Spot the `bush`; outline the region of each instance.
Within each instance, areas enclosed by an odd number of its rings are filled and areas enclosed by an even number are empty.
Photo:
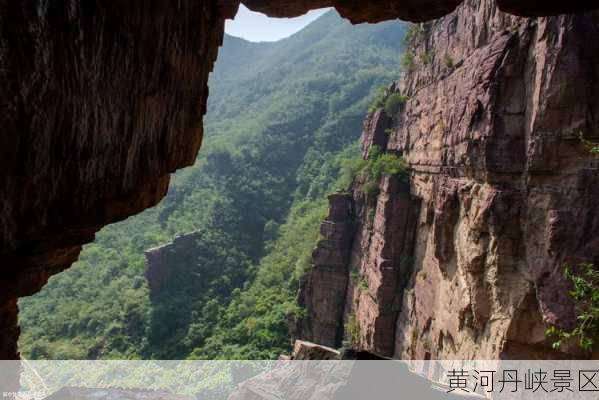
[[[381,153],[380,149],[376,146],[372,146],[369,152],[368,159],[359,164],[362,168],[356,172],[356,175],[361,175],[363,179],[362,191],[369,196],[374,196],[378,195],[379,189],[379,182],[383,175],[403,175],[407,170],[408,164],[404,159],[394,154],[388,153]]]
[[[374,96],[370,104],[368,109],[368,113],[371,114],[384,107],[385,104],[385,100],[387,96],[387,91],[386,87],[382,86],[378,88],[377,88],[374,94]]]
[[[356,349],[359,345],[360,333],[359,323],[354,312],[348,315],[345,325],[345,340],[343,344],[345,348],[352,348]]]
[[[420,60],[423,65],[429,65],[432,61],[432,56],[429,52],[425,51],[420,54]]]
[[[425,28],[423,23],[418,23],[416,24],[410,24],[410,25],[403,39],[404,45],[409,45],[415,41],[424,38]]]
[[[408,165],[406,161],[394,154],[381,152],[378,146],[372,146],[369,151],[368,158],[362,165],[361,170],[357,171],[357,174],[361,174],[364,179],[364,182],[362,188],[363,192],[369,195],[378,194],[380,178],[384,175],[401,175],[406,172]]]
[[[574,272],[568,265],[564,273],[565,277],[572,283],[574,289],[568,293],[574,300],[576,304],[576,314],[577,324],[574,330],[568,331],[553,326],[546,330],[546,335],[556,339],[552,346],[556,349],[560,348],[563,341],[576,340],[581,349],[591,352],[599,340],[599,272],[593,264],[585,263],[578,266]]]
[[[405,160],[401,158],[394,154],[384,153],[378,157],[370,163],[368,172],[370,180],[377,181],[381,179],[382,175],[397,175],[401,174],[405,172],[407,168],[407,164]]]
[[[394,93],[387,97],[384,105],[384,109],[387,116],[391,118],[395,116],[399,110],[401,105],[405,104],[408,99],[407,97],[398,93]]]
[[[415,70],[416,69],[416,65],[414,55],[412,52],[406,51],[403,55],[401,61],[401,65],[405,71],[410,72]]]
[[[369,288],[368,282],[365,277],[361,277],[358,282],[358,286],[357,284],[358,290],[362,293],[366,292],[370,289]]]
[[[444,58],[444,62],[446,67],[449,68],[453,68],[455,64],[453,58],[448,54],[446,54]]]

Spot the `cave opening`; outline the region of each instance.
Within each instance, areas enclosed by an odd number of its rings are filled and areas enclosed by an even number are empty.
[[[0,209],[3,265],[0,299],[1,358],[17,358],[17,298],[37,293],[51,276],[66,269],[78,258],[82,245],[91,242],[102,227],[140,213],[135,218],[106,227],[86,249],[78,262],[93,267],[72,269],[56,276],[38,296],[22,300],[22,349],[31,356],[43,358],[144,357],[210,357],[220,354],[238,358],[243,350],[257,358],[273,355],[262,351],[284,327],[280,324],[294,309],[287,295],[305,265],[310,248],[295,245],[313,243],[310,226],[315,226],[326,206],[323,194],[335,185],[333,177],[356,151],[345,139],[359,136],[359,130],[346,136],[337,134],[361,123],[372,87],[396,80],[399,44],[391,22],[344,30],[348,23],[335,14],[338,22],[327,20],[315,35],[300,41],[296,35],[280,42],[296,46],[284,52],[281,45],[257,44],[223,36],[224,18],[233,16],[239,4],[234,0],[159,2],[140,8],[124,3],[110,7],[98,0],[89,3],[58,1],[47,7],[32,3],[0,6],[2,50],[0,73],[7,85],[2,120],[6,133],[1,139],[3,180]],[[245,6],[275,16],[296,16],[314,8],[332,6],[353,23],[401,18],[418,22],[449,14],[462,1],[450,0],[356,2],[341,0],[278,2],[245,0]],[[527,17],[593,9],[591,2],[544,5],[498,0],[499,9]],[[238,324],[207,327],[226,311],[216,300],[228,295],[236,307],[249,309],[243,298],[278,317],[261,319],[249,318]],[[145,269],[149,258],[159,265],[165,257],[173,257],[174,271],[192,260],[199,266],[215,260],[225,275],[201,268],[181,275]],[[257,279],[262,261],[273,267],[263,281],[283,280],[285,290],[270,290],[262,283],[249,294],[242,294],[247,276],[234,266],[243,265]],[[219,56],[221,67],[209,78],[222,84],[221,99],[208,98],[208,77],[223,39],[233,54]],[[249,347],[227,346],[249,331],[259,332]],[[33,303],[60,284],[64,288],[48,302]],[[277,268],[285,257],[294,261],[291,275]],[[206,136],[201,158],[195,163],[205,121]],[[196,298],[198,288],[206,289],[207,298]],[[176,293],[176,288],[192,283],[194,288]],[[271,303],[260,304],[261,295],[268,295]],[[170,173],[194,165],[175,174],[169,187]],[[149,311],[149,301],[159,305]],[[160,347],[174,350],[166,355]]]
[[[299,270],[306,267],[317,229],[319,215],[325,211],[327,191],[333,190],[344,162],[357,155],[357,141],[367,106],[379,86],[386,86],[399,78],[402,38],[408,25],[398,21],[353,25],[331,8],[316,10],[295,18],[270,18],[241,6],[235,20],[226,22],[224,40],[208,84],[210,91],[204,123],[203,145],[194,164],[173,174],[167,194],[159,203],[134,216],[101,229],[92,243],[87,244],[71,268],[53,276],[37,294],[20,299],[20,352],[28,359],[154,358],[163,359],[238,357],[272,358],[287,348],[287,334],[281,330],[293,306]],[[232,350],[243,337],[227,337],[225,345],[211,345],[231,327],[218,326],[226,311],[234,312],[234,301],[246,308],[252,301],[268,299],[258,293],[264,290],[284,306],[253,319],[274,325],[262,330],[275,338],[267,350],[257,337],[243,353]],[[252,317],[239,320],[237,326],[252,324]],[[290,255],[278,248],[296,244]],[[267,279],[274,283],[272,288],[262,287]],[[276,257],[285,269],[268,260]],[[307,227],[296,230],[294,223]]]

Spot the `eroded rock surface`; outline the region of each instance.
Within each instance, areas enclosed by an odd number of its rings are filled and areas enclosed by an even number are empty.
[[[194,162],[202,137],[202,121],[208,93],[207,80],[222,39],[224,20],[213,1],[196,1],[139,3],[97,0],[84,2],[52,1],[0,2],[0,80],[2,87],[0,122],[2,126],[0,168],[0,268],[2,285],[10,288],[0,294],[0,302],[12,302],[16,297],[36,293],[52,274],[62,270],[75,261],[83,244],[93,240],[95,232],[105,225],[125,218],[154,205],[166,194],[170,173]],[[14,356],[14,349],[0,356],[6,358]]]
[[[373,0],[369,1],[339,0],[240,0],[244,5],[253,10],[275,17],[292,17],[299,16],[313,9],[329,7],[335,7],[340,14],[354,23],[371,22],[377,22],[397,18],[418,22],[425,21],[441,17],[450,13],[464,1],[462,0]],[[517,15],[530,17],[535,16],[542,16],[581,12],[599,8],[594,0],[581,0],[568,2],[562,1],[530,0],[497,0],[497,5],[501,10]],[[222,3],[229,4],[235,0],[218,0]]]
[[[322,222],[320,230],[322,237],[312,255],[312,266],[309,272],[302,281],[299,296],[299,302],[301,306],[312,311],[311,318],[302,320],[300,331],[314,342],[325,346],[339,347],[343,337],[343,328],[337,323],[343,317],[345,298],[349,275],[348,265],[354,229],[354,203],[350,194],[338,193],[329,196],[330,209],[328,217]]]
[[[154,298],[160,293],[163,286],[167,283],[173,269],[173,254],[186,254],[189,250],[195,246],[195,242],[202,237],[200,232],[192,232],[187,234],[177,236],[172,242],[146,251],[144,253],[146,260],[145,278],[148,284],[150,297]]]
[[[375,353],[400,358],[464,359],[589,357],[570,345],[554,351],[544,332],[549,325],[571,328],[575,314],[563,273],[564,265],[599,261],[599,164],[580,140],[581,135],[588,140],[599,141],[597,85],[599,81],[599,46],[595,39],[599,33],[596,14],[525,19],[500,12],[490,0],[468,0],[454,13],[426,26],[409,51],[415,63],[400,82],[389,89],[410,97],[392,121],[393,132],[386,144],[376,139],[380,113],[371,115],[365,125],[363,140],[365,147],[384,144],[387,151],[402,153],[411,167],[409,188],[393,182],[393,177],[382,178],[376,201],[364,195],[359,181],[354,184],[353,195],[357,218],[348,271],[357,270],[358,285],[350,274],[344,316],[336,324],[348,334],[347,322],[355,320],[359,332],[358,347]],[[308,307],[307,320],[315,314]]]

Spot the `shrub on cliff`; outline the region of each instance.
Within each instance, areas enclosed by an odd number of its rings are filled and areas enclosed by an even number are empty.
[[[362,172],[365,176],[367,181],[372,182],[378,182],[383,175],[398,175],[404,173],[408,166],[405,160],[392,153],[382,153],[378,147],[379,146],[373,146],[370,150],[367,162],[366,163]]]
[[[384,107],[385,103],[385,100],[387,96],[387,89],[383,86],[377,88],[374,92],[373,98],[370,104],[368,109],[368,113],[371,114],[375,112]]]
[[[402,105],[409,99],[405,96],[399,93],[393,93],[385,99],[384,109],[387,116],[391,118],[395,116],[399,110]]]
[[[424,38],[425,30],[425,24],[421,23],[410,24],[410,25],[403,39],[404,45],[409,45],[413,42]]]
[[[408,51],[406,51],[403,55],[401,61],[402,68],[406,71],[410,72],[415,70],[416,68],[416,64],[414,54]]]
[[[361,160],[358,164],[360,169],[356,171],[356,175],[360,175],[363,181],[362,186],[362,191],[369,196],[378,194],[379,188],[379,182],[383,175],[401,175],[406,172],[408,165],[404,159],[392,153],[381,153],[379,146],[372,146],[369,151],[367,160]]]
[[[451,69],[452,68],[454,67],[455,63],[452,57],[448,54],[447,53],[444,57],[444,62],[446,67]]]
[[[420,54],[420,60],[423,65],[427,65],[431,64],[432,60],[432,54],[427,51],[425,51]]]
[[[585,351],[592,351],[596,346],[599,341],[599,271],[593,264],[587,263],[583,263],[576,268],[566,267],[564,274],[567,279],[572,283],[574,289],[568,293],[574,300],[576,304],[576,313],[577,325],[573,330],[569,331],[552,326],[546,331],[546,335],[556,339],[552,347],[559,349],[564,341],[576,340],[578,345]]]
[[[355,349],[359,348],[360,334],[360,330],[359,323],[356,316],[354,312],[348,315],[348,316],[344,326],[345,339],[342,345],[346,348],[353,348]]]

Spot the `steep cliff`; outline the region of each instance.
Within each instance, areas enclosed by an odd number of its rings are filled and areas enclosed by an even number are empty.
[[[170,173],[193,162],[202,139],[202,117],[205,111],[208,73],[212,68],[223,33],[224,18],[233,16],[239,4],[238,0],[162,1],[137,2],[97,0],[83,2],[60,0],[49,2],[34,0],[19,2],[4,0],[0,4],[0,39],[1,123],[5,133],[0,139],[2,154],[0,162],[0,215],[1,305],[13,315],[15,298],[37,292],[51,275],[68,267],[77,257],[83,244],[90,242],[102,226],[123,219],[157,203],[166,193]],[[367,2],[342,1],[248,1],[247,5],[275,15],[287,7],[302,12],[314,7],[333,5],[354,22],[375,21],[399,17],[420,20],[436,17],[453,10],[460,0],[431,0],[424,3],[404,0]],[[576,3],[560,2],[558,8],[537,1],[519,2],[500,0],[514,13],[551,13],[586,9],[594,6],[590,0]],[[11,346],[0,358],[13,358],[17,351]],[[10,334],[6,342],[15,343]],[[16,331],[9,322],[9,332]]]
[[[596,14],[525,19],[500,12],[491,1],[467,1],[448,16],[415,30],[405,64],[409,70],[400,82],[391,86],[388,93],[401,93],[407,99],[391,119],[378,111],[367,118],[363,135],[365,154],[372,145],[403,155],[410,165],[410,185],[405,185],[390,176],[381,178],[377,199],[370,199],[359,179],[353,185],[350,205],[355,211],[355,225],[350,261],[325,280],[314,279],[324,263],[315,255],[307,286],[300,292],[300,301],[307,305],[307,315],[301,326],[303,338],[339,347],[340,338],[329,333],[341,329],[354,346],[386,356],[421,359],[550,358],[582,356],[575,346],[564,346],[556,352],[543,332],[550,324],[568,328],[574,324],[574,308],[563,273],[564,265],[598,261],[599,253],[599,170],[596,158],[588,152],[580,139],[599,140],[597,85],[599,81],[599,47],[595,39],[599,31]],[[329,291],[328,282],[346,282],[343,319],[321,303],[313,303],[305,296],[322,297]],[[314,332],[315,321],[334,320]],[[314,255],[323,252],[330,241],[322,241]],[[328,252],[346,251],[345,246]]]

